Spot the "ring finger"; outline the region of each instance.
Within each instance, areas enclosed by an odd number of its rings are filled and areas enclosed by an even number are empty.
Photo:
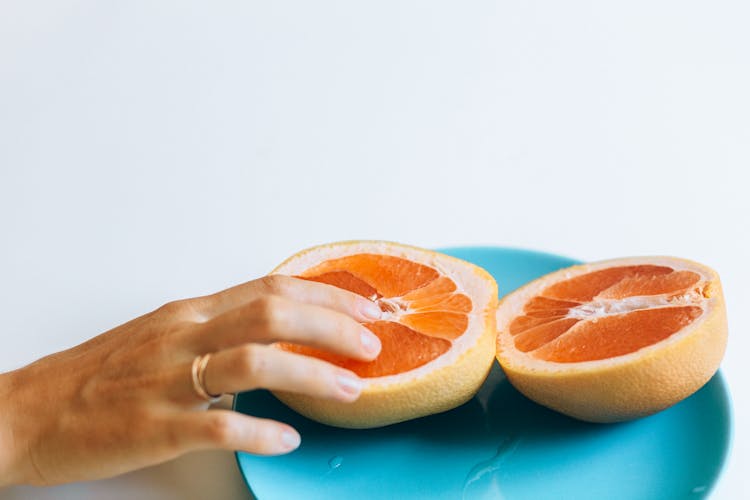
[[[347,402],[357,399],[361,391],[362,385],[361,380],[352,372],[318,359],[285,351],[276,347],[257,344],[247,344],[213,354],[206,367],[205,376],[205,389],[211,394],[232,393],[260,388],[300,393],[316,397],[335,399]]]

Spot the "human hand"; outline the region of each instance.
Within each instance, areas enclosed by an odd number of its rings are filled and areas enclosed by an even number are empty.
[[[269,344],[286,341],[322,348],[360,360],[373,360],[380,351],[380,340],[360,323],[379,319],[380,309],[367,299],[332,286],[274,274],[209,296],[172,302],[68,350],[53,354],[15,371],[0,376],[0,486],[19,483],[45,485],[107,477],[171,459],[192,450],[217,448],[269,455],[286,453],[298,447],[301,438],[291,426],[226,410],[210,409],[193,385],[193,361],[202,354],[213,353],[205,369],[204,387],[208,393],[219,394],[262,388],[299,392],[318,397],[354,401],[362,388],[356,374],[323,361],[278,349]]]

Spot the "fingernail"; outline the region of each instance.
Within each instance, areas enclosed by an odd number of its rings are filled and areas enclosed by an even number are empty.
[[[292,450],[298,448],[301,442],[300,436],[295,432],[286,430],[282,432],[281,436],[281,440],[283,447],[287,450]]]
[[[363,316],[369,319],[373,320],[377,320],[382,318],[382,312],[379,306],[373,302],[363,302],[360,310]]]
[[[362,388],[362,384],[360,380],[352,377],[348,375],[338,375],[336,379],[339,386],[345,393],[352,395],[356,395],[360,393]]]
[[[365,351],[370,354],[378,354],[381,348],[381,343],[378,337],[373,334],[368,330],[366,330],[361,333],[361,343]]]

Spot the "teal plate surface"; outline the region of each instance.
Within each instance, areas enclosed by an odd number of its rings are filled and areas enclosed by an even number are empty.
[[[529,401],[509,384],[496,364],[479,393],[471,401],[451,411],[379,429],[363,430],[338,429],[316,423],[289,410],[266,391],[245,392],[235,397],[235,409],[242,413],[284,421],[294,426],[302,434],[302,446],[286,456],[262,457],[237,452],[237,462],[251,491],[259,500],[274,499],[424,498],[437,499],[669,499],[706,497],[717,480],[728,453],[731,437],[731,408],[726,385],[719,372],[694,395],[671,408],[649,417],[621,424],[593,424],[576,421]],[[502,248],[451,248],[442,251],[484,267],[497,279],[502,295],[541,275],[579,262],[568,258],[526,250]]]

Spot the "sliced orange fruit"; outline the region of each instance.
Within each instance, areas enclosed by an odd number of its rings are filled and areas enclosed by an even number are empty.
[[[671,406],[695,392],[709,380],[717,370],[725,350],[727,335],[726,313],[719,277],[715,271],[701,264],[673,257],[645,257],[612,260],[566,268],[539,278],[505,297],[497,311],[498,359],[511,383],[521,392],[536,402],[578,419],[596,422],[622,421],[651,414]]]
[[[290,344],[279,344],[282,348],[320,358],[354,371],[363,379],[364,387],[358,400],[350,404],[285,392],[274,392],[275,396],[296,411],[319,422],[342,427],[359,428],[377,427],[451,409],[467,401],[476,393],[490,370],[495,354],[495,314],[497,303],[497,286],[491,275],[473,264],[436,252],[389,242],[371,241],[352,241],[319,246],[297,253],[272,272],[326,283],[360,294],[376,302],[384,312],[384,319],[364,325],[378,336],[382,344],[381,354],[371,362],[358,361],[313,348]]]

